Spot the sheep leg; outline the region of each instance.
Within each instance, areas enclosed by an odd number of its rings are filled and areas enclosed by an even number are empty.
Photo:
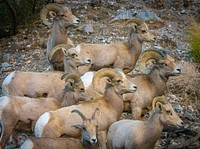
[[[131,100],[131,106],[132,116],[134,120],[140,120],[141,118],[142,110],[139,106],[138,108],[136,102],[132,102]]]
[[[106,145],[107,135],[107,131],[99,131],[98,133],[98,137],[100,149],[107,149]]]
[[[14,130],[17,123],[17,119],[15,119],[7,117],[7,121],[6,119],[3,119],[3,125],[2,123],[3,127],[3,131],[0,133],[3,133],[0,144],[0,147],[3,149],[5,148],[7,141],[8,143],[9,138],[11,135],[13,131]]]

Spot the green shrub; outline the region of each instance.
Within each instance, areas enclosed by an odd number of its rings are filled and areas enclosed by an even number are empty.
[[[191,53],[193,57],[194,58],[196,63],[199,65],[200,65],[200,25],[195,22],[193,22],[193,24],[188,30],[189,36],[189,40],[191,47]]]

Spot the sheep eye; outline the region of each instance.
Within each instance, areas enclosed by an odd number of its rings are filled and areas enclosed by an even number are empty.
[[[73,53],[71,56],[74,58],[78,56],[77,55]]]
[[[84,88],[80,88],[80,92],[84,92],[85,91]]]
[[[64,17],[66,16],[63,14],[59,16]]]
[[[86,130],[86,127],[82,127],[83,130]]]
[[[173,115],[172,114],[170,110],[168,110],[165,112],[169,115]]]
[[[142,33],[146,33],[146,30],[142,30]]]
[[[115,82],[119,83],[123,83],[123,81],[122,80],[118,80]]]
[[[161,65],[165,66],[169,66],[165,63],[161,63]]]

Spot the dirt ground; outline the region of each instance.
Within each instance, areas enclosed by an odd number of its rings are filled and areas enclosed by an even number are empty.
[[[159,149],[172,147],[176,149],[175,145],[186,144],[187,140],[189,143],[183,147],[177,146],[177,148],[194,149],[200,148],[200,144],[198,134],[200,131],[200,108],[199,104],[200,92],[200,73],[199,69],[195,64],[190,54],[190,46],[187,40],[187,27],[191,25],[191,17],[199,21],[200,15],[200,0],[194,0],[183,1],[179,0],[168,0],[164,1],[160,0],[145,0],[141,1],[113,0],[103,1],[99,6],[91,6],[89,0],[84,1],[80,0],[76,1],[69,1],[68,4],[72,9],[73,13],[81,20],[80,26],[75,28],[74,27],[70,28],[68,34],[76,46],[79,43],[99,43],[108,44],[112,42],[122,41],[126,40],[131,27],[129,26],[122,27],[122,22],[120,21],[110,24],[109,22],[122,11],[129,10],[134,14],[147,10],[151,11],[164,21],[164,25],[156,29],[154,25],[150,26],[153,32],[157,33],[158,39],[155,43],[144,43],[143,48],[144,50],[152,46],[160,46],[169,50],[170,52],[181,65],[183,72],[181,76],[173,77],[168,80],[168,87],[165,95],[173,105],[176,110],[184,122],[185,128],[180,130],[166,127],[156,148]],[[29,26],[25,28],[20,29],[18,34],[11,37],[0,39],[0,62],[1,66],[0,75],[0,85],[9,73],[16,70],[27,71],[36,71],[38,72],[47,71],[48,65],[46,58],[46,50],[43,46],[43,42],[47,39],[51,32],[51,29],[42,24],[41,20],[39,19]],[[93,27],[94,32],[86,32],[84,29],[88,23],[91,23]],[[131,114],[123,113],[122,118],[128,118]],[[0,89],[0,95],[2,95],[1,88]]]

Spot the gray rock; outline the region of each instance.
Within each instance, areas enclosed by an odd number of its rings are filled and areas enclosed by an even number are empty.
[[[84,26],[84,32],[88,34],[93,33],[94,32],[93,28],[92,23],[89,22],[89,23]]]
[[[184,113],[184,117],[192,121],[196,120],[195,119],[194,115],[191,113],[187,111]]]
[[[1,67],[2,69],[7,68],[12,66],[12,65],[6,62],[5,62],[1,64]]]
[[[183,110],[185,110],[178,104],[174,106],[175,111],[177,111],[179,113],[183,114]]]
[[[122,10],[122,12],[111,20],[110,23],[120,20],[127,20],[128,19],[133,18],[133,16],[131,10]]]
[[[154,12],[148,11],[143,11],[145,12],[140,12],[135,16],[145,21],[149,21],[158,22],[156,21],[160,22],[164,22],[162,19],[157,16]]]

